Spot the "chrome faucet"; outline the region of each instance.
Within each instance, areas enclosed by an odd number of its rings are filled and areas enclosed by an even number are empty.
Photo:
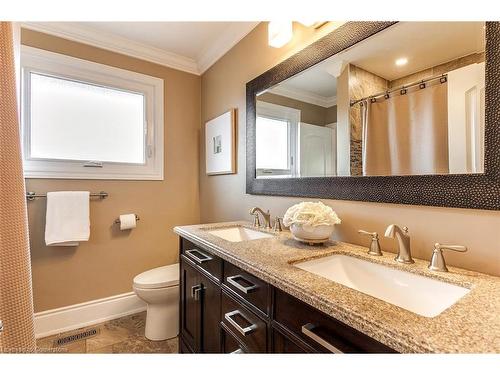
[[[267,229],[272,229],[271,222],[271,216],[268,209],[267,213],[266,211],[265,213],[261,208],[257,207],[253,207],[250,211],[250,214],[254,216],[254,227],[260,227],[259,213],[261,214],[263,218],[265,223],[264,228]]]
[[[394,224],[392,224],[387,227],[385,234],[385,237],[392,238],[396,238],[398,242],[398,253],[395,259],[398,262],[408,264],[414,263],[414,260],[412,259],[410,245],[410,237],[408,233],[408,228],[406,227],[401,228]]]

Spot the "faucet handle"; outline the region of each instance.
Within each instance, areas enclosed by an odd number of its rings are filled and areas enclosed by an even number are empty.
[[[372,239],[368,253],[368,254],[377,256],[381,256],[383,255],[380,247],[378,233],[376,232],[370,232],[363,230],[358,230],[358,233],[366,235],[371,235]]]
[[[437,243],[435,243],[434,248],[435,250],[439,250],[446,249],[452,250],[460,252],[465,252],[467,251],[467,247],[462,245],[449,245]]]
[[[361,230],[358,230],[358,233],[360,234],[369,235],[373,237],[371,238],[375,237],[378,237],[378,233],[376,232],[370,232],[363,230],[359,229]]]
[[[275,219],[274,225],[274,229],[272,229],[276,232],[281,232],[282,230],[282,218],[277,216]]]
[[[467,246],[457,245],[444,245],[439,243],[435,243],[433,252],[430,263],[428,267],[431,270],[435,271],[448,272],[448,268],[446,267],[446,263],[443,255],[442,250],[446,249],[455,251],[460,252],[467,252]]]

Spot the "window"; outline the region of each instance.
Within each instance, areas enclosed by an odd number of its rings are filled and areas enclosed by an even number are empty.
[[[300,111],[294,109],[261,101],[257,101],[257,108],[256,131],[256,161],[257,177],[288,177],[296,175],[296,168],[297,160],[296,156],[297,134],[297,129],[300,118]]]
[[[22,73],[22,119],[24,166],[25,177],[35,178],[126,179],[163,180],[163,81],[157,78],[45,51],[23,46],[21,54]]]

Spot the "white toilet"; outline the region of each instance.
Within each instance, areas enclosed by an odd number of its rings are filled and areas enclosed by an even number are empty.
[[[178,336],[179,326],[179,263],[156,268],[144,272],[136,276],[133,280],[133,289],[137,296],[147,303],[147,312],[145,332],[146,338],[156,341],[172,338]]]

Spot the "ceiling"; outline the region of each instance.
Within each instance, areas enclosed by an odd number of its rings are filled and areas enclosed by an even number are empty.
[[[298,90],[302,90],[319,95],[323,97],[329,97],[336,96],[337,79],[324,69],[310,69],[294,77],[283,83],[283,86]]]
[[[211,66],[255,27],[259,22],[39,22],[35,23],[23,23],[23,27],[28,28],[96,46],[102,48],[129,55],[192,73],[201,74]]]
[[[473,53],[485,51],[484,22],[401,22],[375,35],[322,63],[323,69],[327,69],[327,65],[331,63],[338,63],[339,59],[360,67],[388,80],[393,80]],[[395,60],[403,57],[408,58],[408,64],[396,67]]]

